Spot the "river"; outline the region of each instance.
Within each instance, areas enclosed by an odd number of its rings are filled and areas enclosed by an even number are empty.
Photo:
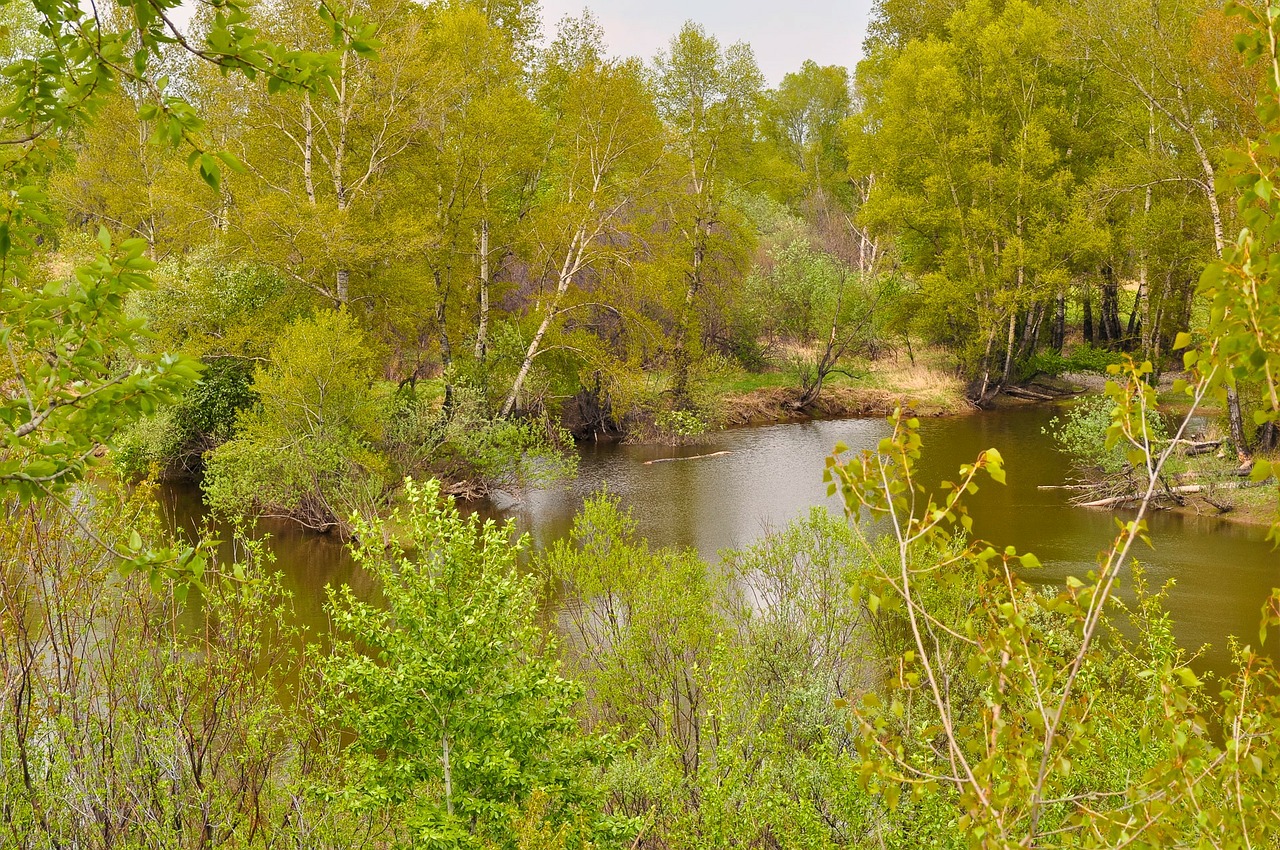
[[[578,478],[569,485],[530,492],[504,510],[486,509],[482,512],[513,519],[539,548],[566,534],[583,499],[605,485],[631,509],[641,532],[652,544],[691,547],[713,562],[721,550],[747,545],[820,503],[839,511],[838,500],[828,498],[822,479],[825,458],[839,440],[856,450],[874,447],[891,427],[882,419],[851,419],[745,428],[716,433],[697,446],[677,448],[604,444],[582,446]],[[923,421],[924,458],[920,466],[921,480],[931,485],[955,477],[960,464],[972,461],[983,448],[997,447],[1005,457],[1008,479],[1005,487],[986,480],[969,502],[978,535],[1001,547],[1008,545],[1035,552],[1045,567],[1026,576],[1034,582],[1059,583],[1068,575],[1085,576],[1116,535],[1115,513],[1072,507],[1066,491],[1036,489],[1041,484],[1060,484],[1068,473],[1067,461],[1042,430],[1057,410],[1051,406],[1025,406]],[[1217,517],[1155,511],[1148,521],[1155,549],[1137,551],[1153,589],[1173,580],[1167,605],[1180,643],[1192,652],[1207,644],[1211,647],[1196,667],[1224,670],[1229,659],[1228,634],[1256,644],[1260,607],[1271,588],[1280,584],[1280,554],[1273,552],[1260,527],[1231,523]],[[339,543],[286,525],[271,526],[272,546],[303,621],[322,624],[325,584],[347,582],[359,589],[366,582]],[[193,528],[203,514],[195,489],[174,487],[164,490],[167,517],[175,524]],[[645,464],[652,459],[726,453],[694,460]]]

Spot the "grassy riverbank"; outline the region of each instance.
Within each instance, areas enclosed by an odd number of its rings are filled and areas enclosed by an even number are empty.
[[[1231,522],[1249,525],[1270,526],[1275,520],[1277,509],[1276,481],[1255,482],[1242,472],[1237,456],[1231,446],[1224,440],[1222,446],[1211,452],[1198,455],[1177,457],[1173,460],[1168,480],[1173,488],[1203,487],[1202,491],[1180,493],[1185,503],[1172,508],[1181,513],[1218,516]],[[1217,422],[1214,410],[1199,411],[1210,417],[1203,427],[1196,430],[1193,438],[1204,441],[1223,440],[1225,429]],[[1253,461],[1280,463],[1280,452],[1273,450],[1254,450]]]
[[[707,430],[859,416],[887,416],[900,406],[911,402],[922,416],[957,415],[975,410],[965,395],[964,383],[947,364],[946,352],[930,349],[913,353],[887,352],[874,359],[848,358],[839,371],[826,376],[818,397],[805,406],[800,404],[803,392],[797,369],[780,366],[757,372],[731,368],[703,375],[697,393],[696,414],[701,417]],[[668,435],[641,418],[628,428],[627,440],[634,442],[663,442]]]
[[[1243,467],[1230,440],[1225,410],[1212,404],[1195,408],[1193,420],[1178,434],[1183,420],[1193,413],[1190,399],[1183,393],[1172,392],[1173,383],[1180,375],[1170,372],[1161,377],[1157,400],[1168,438],[1180,437],[1184,442],[1169,458],[1164,468],[1163,486],[1157,490],[1154,508],[1189,515],[1218,517],[1227,521],[1247,525],[1270,526],[1276,517],[1277,495],[1275,478],[1261,483],[1250,480],[1248,467]],[[1089,495],[1079,501],[1098,501],[1098,509],[1115,509],[1134,506],[1137,492],[1145,488],[1145,479],[1140,475],[1130,483],[1132,499],[1125,500],[1120,484],[1124,475],[1118,470],[1113,470],[1110,477],[1104,476],[1097,480]],[[1105,376],[1085,374],[1062,375],[1063,381],[1081,388],[1092,398],[1099,397],[1107,380]],[[1252,448],[1252,462],[1280,463],[1280,450],[1259,448],[1256,444]],[[1103,440],[1102,425],[1098,424],[1097,441]]]
[[[714,389],[716,422],[722,426],[728,427],[810,419],[887,415],[903,403],[914,403],[918,414],[928,416],[953,415],[972,411],[974,406],[965,398],[963,381],[923,357],[913,363],[905,357],[859,363],[847,374],[833,375],[826,381],[818,398],[808,408],[796,409],[801,393],[794,376],[781,372],[751,375],[724,383]]]

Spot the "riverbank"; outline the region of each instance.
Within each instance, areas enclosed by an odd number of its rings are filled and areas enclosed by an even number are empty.
[[[1179,456],[1174,459],[1173,470],[1167,478],[1184,503],[1170,506],[1170,510],[1183,514],[1215,516],[1227,521],[1244,525],[1268,527],[1275,522],[1277,511],[1277,486],[1274,479],[1264,482],[1254,482],[1242,471],[1233,450],[1219,447],[1216,451],[1190,456]],[[1254,461],[1264,460],[1274,464],[1280,463],[1280,456],[1276,451],[1255,452]],[[1198,433],[1196,438],[1211,442],[1221,439],[1213,423],[1209,421],[1206,433]]]
[[[977,410],[966,397],[964,383],[949,370],[934,362],[935,358],[926,354],[912,360],[905,355],[889,355],[873,361],[860,361],[841,373],[829,376],[817,398],[806,406],[800,406],[802,393],[795,375],[781,371],[726,376],[709,383],[704,392],[710,428],[714,429],[845,418],[887,416],[904,404],[913,403],[917,415],[928,417],[966,414]]]
[[[1242,469],[1228,438],[1224,411],[1216,406],[1198,406],[1182,436],[1185,444],[1171,456],[1165,468],[1165,480],[1170,490],[1157,492],[1156,510],[1180,516],[1211,518],[1242,526],[1269,527],[1275,522],[1277,510],[1277,486],[1274,479],[1264,482],[1251,481],[1247,471]],[[1171,371],[1161,375],[1158,386],[1157,409],[1165,418],[1168,433],[1172,436],[1186,416],[1192,415],[1190,399],[1184,393],[1171,391],[1175,380],[1187,376]],[[1060,376],[1063,381],[1075,385],[1088,394],[1101,394],[1108,379],[1105,375],[1068,373]],[[1109,511],[1131,507],[1137,499],[1126,502],[1112,497],[1095,499],[1109,504],[1087,505],[1093,509]],[[1254,446],[1254,459],[1280,464],[1280,451],[1260,450]]]

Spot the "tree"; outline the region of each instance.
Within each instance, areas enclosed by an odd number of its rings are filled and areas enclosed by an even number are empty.
[[[373,237],[380,185],[411,143],[420,113],[414,101],[431,93],[423,83],[421,57],[417,50],[422,20],[418,11],[391,3],[367,5],[359,37],[367,40],[380,31],[379,53],[374,57],[371,49],[342,55],[323,90],[304,89],[282,94],[253,81],[233,81],[238,91],[219,92],[228,82],[219,78],[203,80],[209,98],[225,98],[235,105],[218,117],[231,126],[219,128],[233,142],[252,179],[233,183],[230,220],[233,232],[250,245],[255,260],[267,263],[338,307],[351,301],[351,273],[377,264],[386,247]],[[323,19],[312,22],[295,3],[265,6],[259,24],[267,34],[300,50],[314,49],[326,40],[330,28]]]
[[[762,77],[749,46],[739,42],[723,50],[717,40],[691,21],[671,40],[669,48],[654,59],[659,114],[667,125],[672,172],[676,175],[676,189],[669,202],[670,218],[680,237],[682,256],[676,264],[683,279],[683,300],[677,305],[673,349],[673,398],[677,407],[688,406],[692,335],[695,331],[695,307],[708,275],[707,264],[718,226],[722,223],[729,182],[748,162]]]
[[[942,311],[935,319],[944,339],[964,348],[965,365],[978,377],[974,396],[984,402],[1013,377],[1018,354],[1032,350],[1052,296],[1061,291],[1071,270],[1073,247],[1066,214],[1073,175],[1064,162],[1070,117],[1064,106],[1064,75],[1058,55],[1059,25],[1047,11],[1024,3],[1008,3],[998,10],[983,0],[973,0],[950,19],[947,39],[910,40],[899,48],[883,48],[865,61],[859,78],[861,111],[850,127],[852,177],[868,179],[869,192],[859,214],[872,231],[893,235],[904,262],[922,279],[927,303]]]
[[[1229,207],[1224,207],[1220,194],[1220,147],[1240,140],[1253,126],[1247,105],[1251,87],[1239,61],[1212,49],[1230,42],[1231,31],[1220,29],[1211,36],[1213,19],[1221,20],[1214,5],[1173,1],[1132,7],[1123,2],[1076,8],[1068,19],[1077,50],[1089,61],[1100,67],[1149,110],[1151,148],[1161,139],[1168,160],[1183,160],[1163,172],[1147,176],[1145,211],[1150,212],[1150,190],[1162,182],[1184,183],[1202,198],[1208,213],[1208,223],[1216,256],[1221,259],[1226,251]],[[1236,387],[1230,386],[1227,397],[1231,436],[1242,465],[1249,461],[1249,446]],[[1125,21],[1126,27],[1113,26],[1114,21]]]
[[[222,5],[201,38],[190,39],[170,18],[177,2],[149,0],[130,5],[118,23],[99,15],[96,9],[60,2],[34,4],[34,15],[18,15],[35,28],[14,39],[0,104],[0,135],[5,142],[0,160],[0,187],[5,199],[0,208],[0,332],[7,350],[0,418],[4,425],[4,447],[0,456],[0,491],[26,498],[52,496],[80,478],[119,429],[193,381],[198,368],[188,358],[143,352],[144,324],[128,317],[123,304],[128,295],[150,285],[144,240],[127,240],[114,247],[105,228],[99,231],[99,255],[67,278],[51,272],[39,259],[54,217],[45,182],[62,141],[84,124],[116,91],[143,93],[136,103],[139,120],[150,124],[159,144],[189,150],[188,162],[213,187],[219,184],[223,165],[235,165],[234,158],[211,151],[203,135],[204,124],[194,108],[166,78],[152,76],[167,45],[177,44],[193,57],[228,71],[271,78],[273,86],[312,85],[325,77],[337,55],[291,51],[260,41],[240,3]],[[351,32],[364,28],[358,19],[328,12],[334,34],[328,46],[366,48]]]
[[[605,277],[605,263],[635,254],[640,247],[627,231],[645,202],[658,161],[661,134],[654,106],[638,63],[601,60],[587,52],[578,67],[558,69],[563,75],[559,101],[550,107],[557,113],[549,160],[543,174],[548,190],[531,217],[528,234],[530,271],[539,291],[531,313],[538,319],[500,412],[506,417],[515,410],[536,358],[545,351],[544,341],[555,324],[577,305],[566,303],[572,287],[582,285],[587,274]]]
[[[800,383],[800,395],[793,403],[798,410],[808,409],[817,399],[828,376],[839,370],[842,358],[866,347],[873,335],[874,296],[865,279],[838,259],[798,238],[773,250],[768,268],[757,271],[758,284],[747,288],[746,294],[762,315],[762,326],[768,333],[781,335],[806,350],[792,358]]]
[[[385,549],[382,523],[357,521],[357,561],[377,578],[385,604],[372,605],[357,598],[348,586],[330,593],[330,607],[341,637],[324,667],[335,718],[354,735],[347,752],[356,780],[335,792],[358,806],[403,807],[405,830],[395,838],[402,846],[449,847],[510,843],[512,826],[528,807],[542,800],[536,818],[553,827],[567,826],[585,837],[604,827],[590,776],[603,755],[599,740],[581,735],[570,711],[581,689],[562,678],[536,619],[535,577],[519,571],[515,557],[525,540],[512,544],[513,528],[461,516],[451,500],[442,503],[438,482],[405,483],[406,514],[392,516],[403,540]]]
[[[434,336],[446,384],[445,410],[452,408],[454,381],[471,373],[487,399],[495,318],[495,277],[511,249],[521,217],[527,213],[546,134],[545,125],[530,98],[512,34],[489,21],[480,5],[465,3],[440,8],[421,42],[431,94],[422,98],[415,142],[396,177],[385,219],[396,239],[392,255],[405,269],[383,297],[392,331],[412,349],[421,349],[421,339]],[[471,338],[474,366],[470,371],[455,362],[464,357],[458,337]],[[415,350],[411,378],[424,366],[422,352]]]
[[[767,139],[780,150],[788,163],[799,172],[799,180],[806,195],[815,194],[824,200],[828,196],[837,201],[847,194],[847,164],[842,136],[843,124],[851,109],[849,70],[839,66],[821,66],[807,59],[798,71],[786,74],[778,88],[765,94],[761,113],[761,129]]]

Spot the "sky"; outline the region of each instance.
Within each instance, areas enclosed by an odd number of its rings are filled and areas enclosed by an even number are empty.
[[[548,36],[554,35],[556,24],[565,15],[578,15],[587,6],[603,26],[609,52],[619,56],[639,56],[647,60],[664,47],[688,19],[701,24],[724,45],[738,41],[749,41],[768,84],[775,87],[787,72],[797,70],[806,58],[823,65],[843,65],[852,69],[858,60],[873,0],[661,0],[542,0],[544,28]]]

